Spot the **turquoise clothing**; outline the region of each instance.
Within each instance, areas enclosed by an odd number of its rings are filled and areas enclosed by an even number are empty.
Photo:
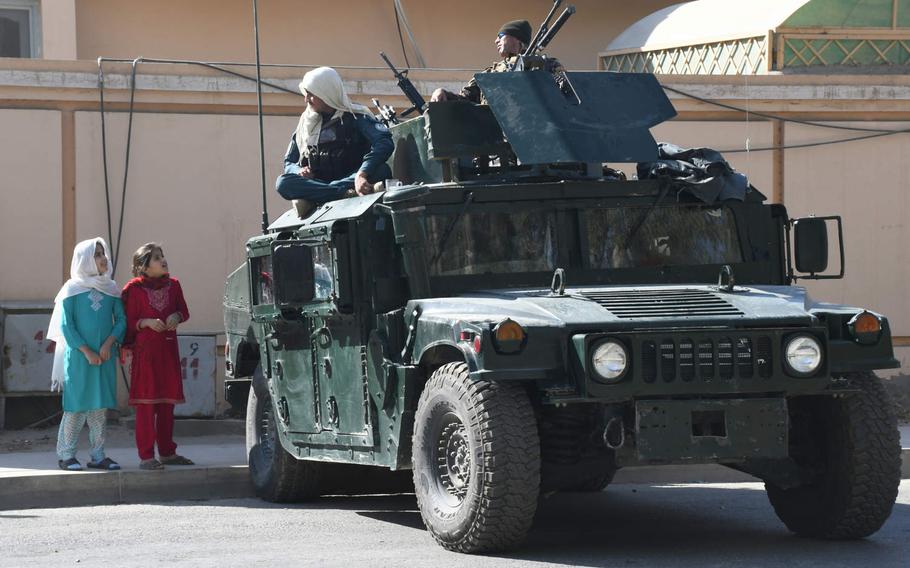
[[[86,345],[97,354],[107,338],[113,335],[118,343],[122,342],[126,328],[126,319],[121,299],[91,290],[63,299],[61,327],[67,344],[64,362],[63,411],[68,412],[83,412],[104,408],[116,408],[116,381],[117,349],[112,347],[111,357],[100,365],[91,365],[79,348]]]

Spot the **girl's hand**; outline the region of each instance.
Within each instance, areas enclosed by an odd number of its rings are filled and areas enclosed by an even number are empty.
[[[89,363],[89,364],[94,366],[101,365],[102,361],[101,357],[93,351],[87,348],[81,350],[85,356]]]
[[[155,318],[150,318],[142,320],[142,327],[146,327],[151,329],[159,333],[165,331],[167,328],[166,324],[159,319]]]
[[[99,355],[102,361],[105,362],[109,360],[111,356],[111,350],[114,342],[113,338],[109,337],[104,343],[99,351]]]
[[[178,326],[182,321],[182,317],[177,311],[168,317],[166,321],[167,330],[176,330]]]

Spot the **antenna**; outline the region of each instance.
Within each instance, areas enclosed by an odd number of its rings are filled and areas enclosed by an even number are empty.
[[[261,73],[260,50],[258,21],[258,0],[253,0],[253,10],[256,64],[257,92],[257,104],[259,128],[259,145],[261,178],[262,200],[262,214],[261,229],[263,234],[266,234],[269,223],[267,208],[266,182],[265,169],[264,140],[263,115],[262,104],[262,88]]]

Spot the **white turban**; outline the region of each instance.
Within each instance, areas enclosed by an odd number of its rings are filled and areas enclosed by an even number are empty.
[[[308,92],[318,97],[336,111],[332,118],[336,117],[345,112],[372,116],[370,110],[363,105],[351,101],[346,91],[340,76],[332,67],[319,67],[306,73],[299,85],[300,90],[304,95]],[[295,135],[295,140],[302,157],[308,155],[309,147],[317,145],[323,119],[322,115],[308,106],[301,116]]]

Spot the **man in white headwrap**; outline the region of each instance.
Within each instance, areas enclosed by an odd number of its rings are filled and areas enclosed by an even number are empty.
[[[386,163],[394,148],[388,128],[376,119],[365,106],[352,102],[347,94],[340,76],[333,68],[322,67],[306,72],[299,86],[307,101],[307,106],[292,137],[285,158],[285,173],[276,181],[276,189],[286,199],[304,199],[318,204],[342,198],[349,189],[360,195],[371,193],[375,183],[391,177],[391,171]]]

